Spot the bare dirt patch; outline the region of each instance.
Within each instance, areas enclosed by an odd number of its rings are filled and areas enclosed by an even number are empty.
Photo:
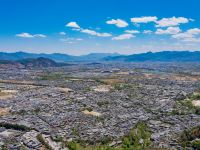
[[[8,108],[0,108],[0,116],[3,116],[9,114],[9,110],[11,109]]]
[[[85,111],[81,111],[85,114],[88,115],[96,116],[97,117],[101,116],[101,113],[100,113],[93,111],[83,110]]]
[[[72,92],[73,90],[69,88],[64,88],[58,87],[57,89],[62,92],[65,93]]]
[[[16,90],[0,90],[0,99],[8,99],[13,97],[17,92]]]
[[[112,85],[119,83],[123,83],[125,81],[118,79],[113,79],[115,78],[111,79],[101,79],[100,81],[104,82],[105,84]]]
[[[193,100],[192,103],[194,106],[199,107],[200,107],[200,100]]]
[[[129,72],[117,72],[119,73],[115,73],[118,75],[129,75]]]
[[[112,86],[108,85],[98,85],[100,86],[93,87],[93,90],[97,92],[109,92],[112,88]]]
[[[22,84],[29,85],[33,85],[36,83],[29,81],[24,81],[10,80],[0,80],[0,83],[4,83],[13,84]]]

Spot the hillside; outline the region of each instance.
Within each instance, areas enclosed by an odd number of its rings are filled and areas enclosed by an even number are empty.
[[[6,67],[6,65],[9,69],[9,67],[20,68],[18,67],[23,68],[36,68],[51,67],[57,67],[65,65],[69,65],[68,64],[60,63],[56,63],[56,62],[52,60],[47,58],[40,57],[38,58],[30,58],[18,60],[0,60],[0,66],[2,67]]]
[[[38,57],[48,58],[53,60],[57,62],[61,62],[78,61],[99,61],[106,57],[113,56],[117,56],[120,54],[114,53],[92,53],[87,55],[75,56],[65,54],[57,53],[48,54],[42,53],[38,54],[34,53],[18,52],[12,53],[0,52],[0,60],[18,60],[30,58],[40,58]]]
[[[113,57],[111,56],[104,58],[104,60],[109,61],[117,61],[134,62],[147,62],[145,61],[154,62],[200,62],[200,52],[198,51],[193,52],[185,51],[165,51],[161,52],[156,52],[154,53],[150,52],[139,54],[127,55],[115,56]]]

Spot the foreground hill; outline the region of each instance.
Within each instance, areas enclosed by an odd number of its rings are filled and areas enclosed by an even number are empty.
[[[111,56],[104,58],[104,60],[109,61],[118,61],[135,62],[143,62],[147,61],[152,62],[200,62],[200,52],[198,51],[193,52],[185,51],[165,51],[161,52],[156,52],[154,53],[150,52],[139,54],[127,55],[115,56],[113,57]]]
[[[65,65],[69,65],[68,64],[60,63],[56,63],[56,62],[52,60],[47,58],[40,57],[38,58],[30,58],[18,60],[0,60],[0,66],[3,67],[3,66],[6,67],[22,68],[35,68],[50,67],[57,67]]]

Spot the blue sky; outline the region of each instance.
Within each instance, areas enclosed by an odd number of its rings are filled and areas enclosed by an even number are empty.
[[[18,51],[22,51],[40,53],[52,53],[57,52],[78,55],[86,54],[94,52],[116,52],[126,54],[140,53],[150,51],[177,50],[200,50],[200,15],[199,11],[200,1],[196,0],[124,0],[0,0],[0,51],[11,52]]]

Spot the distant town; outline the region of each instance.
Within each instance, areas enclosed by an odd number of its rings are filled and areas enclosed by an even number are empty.
[[[100,62],[96,63],[86,62],[63,63],[60,65],[54,61],[46,58],[40,58],[36,59],[24,59],[22,64],[1,63],[0,68],[0,143],[1,149],[38,149],[69,150],[94,150],[99,149],[104,150],[111,149],[115,150],[150,149],[181,149],[185,148],[194,149],[198,149],[198,140],[200,127],[200,70],[199,63],[195,62],[177,63],[179,62],[113,62]]]

